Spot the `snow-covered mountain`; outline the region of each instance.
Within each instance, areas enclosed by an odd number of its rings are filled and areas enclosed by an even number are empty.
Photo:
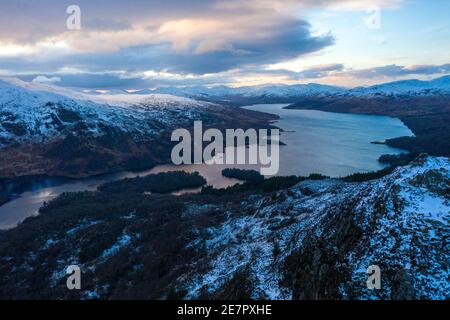
[[[227,119],[239,126],[239,118],[235,111],[217,104],[164,94],[135,95],[131,94],[110,94],[92,95],[56,86],[22,81],[17,79],[3,78],[0,81],[0,147],[2,151],[0,177],[43,173],[66,174],[66,170],[60,168],[72,162],[91,162],[89,172],[98,173],[102,162],[105,170],[108,166],[108,159],[113,162],[135,161],[152,165],[151,159],[161,161],[166,155],[164,144],[170,143],[170,132],[175,128],[192,126],[194,120],[203,120],[211,124],[216,123],[225,124]],[[83,165],[77,169],[73,168],[75,175],[86,169]],[[112,170],[124,169],[124,167],[116,168],[114,164],[110,163]],[[157,144],[160,151],[152,151]],[[56,163],[48,158],[59,158]],[[144,153],[147,160],[142,159]],[[162,140],[163,135],[169,136]]]
[[[445,76],[440,78],[429,81],[411,80],[406,80],[387,83],[366,87],[346,88],[334,86],[317,84],[300,84],[294,85],[274,84],[240,87],[215,86],[211,87],[202,86],[180,87],[163,87],[150,90],[145,90],[134,92],[134,94],[141,94],[160,93],[186,97],[216,100],[231,100],[241,98],[255,98],[284,99],[304,97],[319,97],[340,96],[353,97],[394,96],[426,96],[431,95],[450,94],[450,76]]]
[[[196,98],[227,99],[240,96],[247,98],[265,97],[270,98],[285,98],[301,96],[316,96],[342,93],[344,89],[338,87],[318,84],[301,84],[295,85],[269,84],[267,85],[250,86],[240,87],[214,86],[212,87],[201,86],[181,87],[163,87],[150,90],[144,90],[135,92],[134,94],[142,94],[157,93]]]
[[[16,142],[29,140],[39,142],[54,139],[72,130],[81,122],[85,125],[86,129],[93,134],[101,136],[104,126],[112,127],[138,135],[144,135],[157,134],[165,126],[178,124],[192,120],[207,112],[208,108],[213,106],[209,103],[196,101],[191,99],[160,94],[140,95],[120,94],[90,95],[54,86],[25,82],[15,79],[2,79],[0,83],[0,147]]]
[[[387,83],[366,87],[360,87],[349,90],[348,94],[352,95],[361,96],[388,95],[398,96],[396,95],[416,96],[421,96],[445,94],[450,94],[450,76],[445,76],[443,77],[428,81],[414,80],[406,80]]]

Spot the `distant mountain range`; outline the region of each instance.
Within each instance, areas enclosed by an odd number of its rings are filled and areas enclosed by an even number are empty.
[[[134,92],[133,94],[149,94],[153,93],[164,94],[201,99],[224,100],[236,98],[240,97],[245,98],[288,98],[318,96],[354,96],[358,97],[387,96],[396,96],[409,95],[420,96],[446,94],[450,94],[450,76],[445,76],[430,81],[412,80],[406,80],[387,83],[366,87],[346,88],[335,86],[316,84],[298,84],[294,85],[272,84],[254,86],[236,87],[218,86],[210,87],[202,86],[180,87],[162,87],[151,90],[143,90]],[[115,92],[113,91],[107,93],[110,94]]]
[[[366,87],[360,87],[348,90],[349,95],[369,95],[367,96],[376,95],[429,95],[450,94],[450,76],[444,76],[430,81],[412,80],[407,80],[392,82]]]
[[[201,98],[214,97],[229,97],[233,96],[254,97],[262,96],[273,97],[288,97],[330,94],[339,94],[344,90],[338,87],[317,84],[293,85],[273,84],[275,85],[268,85],[250,86],[233,88],[225,86],[209,87],[200,86],[180,88],[174,87],[168,87],[151,90],[147,90],[135,92],[135,94],[146,94],[150,92],[157,93],[163,93],[180,96],[184,96]]]

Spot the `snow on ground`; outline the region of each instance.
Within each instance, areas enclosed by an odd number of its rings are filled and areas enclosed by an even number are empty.
[[[324,239],[334,235],[324,234],[324,225],[333,217],[348,215],[349,205],[353,208],[351,214],[361,230],[361,235],[347,253],[345,264],[350,269],[350,280],[339,285],[342,298],[358,297],[364,299],[389,299],[399,294],[399,288],[393,288],[394,283],[382,278],[383,289],[376,293],[365,288],[368,266],[378,263],[385,274],[395,273],[407,287],[402,289],[417,298],[434,299],[450,299],[450,199],[448,191],[450,186],[450,161],[445,158],[429,157],[409,166],[397,169],[391,174],[381,179],[362,183],[340,183],[334,180],[305,181],[287,191],[279,192],[275,199],[261,197],[256,200],[244,202],[239,212],[230,212],[228,220],[217,228],[210,228],[207,236],[202,236],[193,242],[191,246],[205,246],[209,259],[198,264],[208,264],[208,271],[179,278],[189,292],[188,298],[198,298],[202,290],[214,293],[239,272],[245,272],[254,283],[253,298],[290,299],[292,292],[280,284],[283,274],[281,267],[286,258],[301,247],[307,237],[324,235]],[[308,191],[303,195],[302,190]]]
[[[171,127],[199,119],[213,104],[175,96],[154,94],[144,95],[121,94],[117,95],[90,95],[72,90],[49,85],[24,82],[18,79],[0,78],[0,147],[7,142],[33,141],[42,142],[58,137],[68,131],[78,130],[80,121],[94,135],[101,135],[107,127],[114,127],[126,132],[130,132],[137,136],[148,135],[158,135],[163,128]]]
[[[100,259],[105,260],[114,255],[118,253],[122,248],[127,246],[131,244],[132,237],[129,235],[125,233],[117,239],[116,243],[115,243],[109,248],[103,251],[101,255],[100,254]]]

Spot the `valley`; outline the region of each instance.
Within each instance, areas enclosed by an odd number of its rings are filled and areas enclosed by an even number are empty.
[[[375,145],[370,142],[399,136],[410,135],[410,131],[397,119],[378,116],[339,114],[311,111],[289,110],[283,108],[289,104],[249,105],[240,109],[233,108],[233,112],[252,113],[258,110],[278,121],[270,123],[284,130],[280,138],[287,144],[280,147],[280,169],[277,176],[308,176],[312,174],[320,174],[333,177],[341,177],[358,173],[382,170],[386,166],[377,161],[384,154],[398,154],[403,151],[383,145]],[[161,164],[148,169],[130,171],[125,169],[116,173],[81,179],[77,178],[68,179],[42,176],[35,179],[24,177],[6,180],[2,184],[3,196],[11,201],[0,207],[0,229],[10,229],[28,217],[36,215],[44,202],[49,202],[63,192],[94,191],[102,184],[127,178],[177,170],[189,172],[198,172],[207,179],[207,185],[217,188],[229,187],[239,181],[224,177],[221,173],[224,168],[235,168],[259,170],[260,166],[247,164],[239,165],[211,165],[205,164],[185,165]],[[189,192],[200,192],[199,188],[194,189]]]
[[[0,209],[7,230],[0,231],[0,299],[399,299],[448,299],[448,229],[450,209],[450,182],[448,158],[438,157],[448,153],[446,118],[448,107],[446,96],[372,97],[336,96],[336,92],[297,97],[285,104],[264,104],[238,107],[230,100],[227,104],[176,97],[158,96],[132,98],[130,105],[123,95],[98,97],[93,102],[45,91],[32,91],[8,84],[4,90],[15,98],[3,101],[1,135],[2,205]],[[171,148],[169,131],[183,124],[189,127],[196,120],[202,120],[209,127],[267,128],[275,126],[282,128],[281,169],[278,177],[263,179],[245,171],[223,171],[223,167],[166,165]],[[84,288],[79,291],[67,291],[65,285],[65,266],[76,263],[82,269]],[[374,263],[383,269],[383,290],[369,291],[365,286],[366,268]],[[8,202],[11,196],[35,188]],[[378,158],[394,165],[387,168]],[[397,158],[406,149],[412,153]],[[237,185],[239,177],[249,181]]]
[[[450,300],[450,40],[449,0],[261,0],[75,1],[1,0],[0,19],[0,302],[15,314],[31,309],[17,305],[37,301],[32,308],[64,303],[72,313],[85,317],[93,306],[128,317],[142,306],[144,313],[178,319],[201,318],[278,318],[294,314],[302,317],[310,306],[315,316],[325,312],[362,317],[353,306],[360,300],[379,300],[382,305],[364,309],[381,313],[397,300],[429,301]],[[408,303],[406,309],[415,313],[416,306]]]

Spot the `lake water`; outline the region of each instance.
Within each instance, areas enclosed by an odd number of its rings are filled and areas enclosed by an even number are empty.
[[[336,177],[344,176],[358,172],[364,172],[380,170],[384,166],[376,160],[383,154],[397,154],[403,151],[381,144],[370,143],[402,136],[410,136],[414,134],[398,119],[393,117],[334,113],[311,110],[299,110],[283,109],[287,104],[271,104],[269,105],[255,105],[244,108],[280,115],[280,120],[275,122],[276,126],[285,130],[281,134],[281,141],[287,145],[280,147],[280,166],[279,175],[308,175],[312,173],[318,173],[329,176]]]
[[[397,154],[402,151],[380,144],[372,144],[371,142],[402,136],[409,136],[413,133],[398,119],[389,117],[345,114],[340,114],[308,110],[293,110],[283,109],[287,104],[248,105],[246,109],[266,112],[279,115],[280,119],[273,124],[285,131],[281,133],[281,139],[286,145],[280,147],[280,169],[277,175],[300,175],[304,176],[315,173],[336,177],[348,175],[353,173],[379,170],[384,167],[377,160],[381,154]],[[124,172],[85,179],[70,181],[54,186],[45,187],[45,183],[38,187],[23,193],[18,197],[0,207],[0,229],[7,229],[15,226],[26,218],[37,214],[44,201],[49,201],[63,192],[73,192],[85,190],[95,190],[101,184],[116,180],[155,173],[179,170],[190,172],[198,171],[206,179],[208,184],[218,188],[226,187],[240,182],[238,180],[226,178],[221,175],[221,169],[228,167],[234,167],[250,169],[258,169],[257,165],[246,166],[242,165],[231,166],[211,165],[189,165],[175,166],[170,164],[157,166],[149,170],[137,172]],[[200,189],[190,189],[175,193],[195,192]]]

